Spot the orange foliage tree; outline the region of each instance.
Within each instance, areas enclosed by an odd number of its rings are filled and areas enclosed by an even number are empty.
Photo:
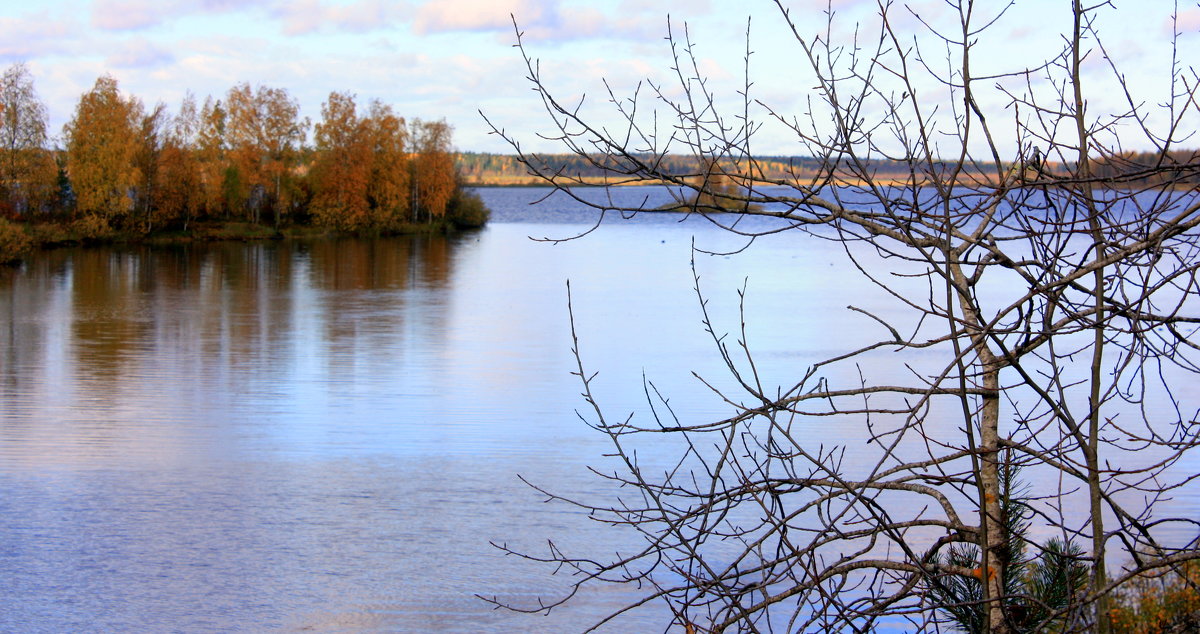
[[[148,230],[173,226],[186,228],[193,219],[240,218],[259,224],[270,211],[276,227],[308,212],[317,224],[345,230],[395,231],[408,222],[447,220],[459,186],[450,126],[444,121],[407,121],[376,99],[361,113],[351,92],[332,92],[322,107],[322,120],[315,126],[313,147],[304,146],[310,121],[300,116],[298,102],[284,89],[236,84],[219,101],[207,96],[201,108],[189,92],[173,117],[162,103],[147,112],[139,98],[122,95],[115,78],[105,75],[79,101],[73,119],[63,128],[67,152],[56,155],[45,148],[45,109],[37,99],[25,66],[16,65],[0,79],[0,212],[49,207],[59,192],[75,192],[79,233],[96,237],[112,228]],[[42,160],[36,180],[27,165],[31,159]],[[71,189],[59,186],[60,163],[60,159]]]
[[[450,195],[440,188],[448,181],[453,187],[454,167],[452,158],[447,152],[440,163],[428,161],[421,166],[425,171],[418,173],[428,186],[419,190],[411,186],[417,182],[409,172],[416,172],[418,160],[409,160],[409,132],[404,120],[396,115],[390,106],[373,100],[366,116],[358,116],[352,94],[334,92],[322,109],[323,121],[316,126],[316,146],[309,176],[314,195],[311,209],[318,224],[353,230],[368,228],[387,231],[413,219],[414,197],[420,195],[431,196],[433,212],[426,211],[426,219],[443,216]],[[448,127],[439,122],[442,127],[433,137],[440,147],[449,148]]]
[[[371,103],[369,115],[366,121],[372,149],[371,175],[368,187],[368,193],[374,224],[385,229],[411,220],[408,144],[408,132],[403,118],[396,116],[391,107],[376,100]]]
[[[449,202],[457,186],[454,159],[451,143],[452,127],[443,120],[428,122],[418,120],[413,122],[411,134],[415,152],[412,168],[414,198],[413,207],[416,217],[431,220],[444,217]]]
[[[134,156],[134,164],[138,179],[133,195],[134,199],[134,217],[148,233],[153,227],[155,219],[155,211],[159,204],[158,193],[160,181],[159,172],[164,144],[170,117],[164,104],[159,103],[152,111],[141,116],[137,128],[137,150]]]
[[[269,206],[274,212],[275,225],[279,225],[290,212],[294,198],[294,173],[300,158],[300,151],[306,136],[307,121],[300,119],[298,102],[284,89],[261,86],[254,90],[245,82],[230,89],[226,99],[227,117],[225,134],[246,206],[249,220],[260,222],[262,209]],[[233,188],[234,184],[227,179],[226,188]]]
[[[73,117],[64,128],[67,154],[67,168],[76,198],[78,211],[87,219],[95,221],[97,229],[126,222],[133,211],[135,191],[141,177],[135,163],[139,147],[139,130],[143,109],[140,101],[133,97],[121,96],[116,78],[106,75],[97,79],[93,88],[81,96]]]
[[[186,229],[189,221],[197,215],[204,195],[202,184],[197,138],[200,123],[194,96],[188,92],[181,105],[180,111],[171,121],[165,135],[159,156],[159,165],[156,172],[157,206],[154,219],[160,222],[172,222],[181,221]]]
[[[321,225],[353,230],[364,228],[370,224],[370,207],[368,195],[372,164],[372,150],[367,123],[357,115],[354,97],[351,93],[333,92],[322,107],[322,121],[315,126],[315,155],[309,176],[313,194],[311,209],[315,221]]]
[[[195,151],[195,155],[200,183],[199,187],[201,214],[212,217],[227,216],[230,210],[226,205],[226,198],[224,188],[226,173],[230,167],[225,138],[227,115],[221,101],[207,97],[198,117]]]

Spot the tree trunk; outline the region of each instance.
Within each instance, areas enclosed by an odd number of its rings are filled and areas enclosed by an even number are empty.
[[[968,283],[959,263],[951,257],[948,266],[965,326],[969,333],[981,376],[981,384],[984,394],[978,416],[980,436],[978,480],[983,499],[979,500],[979,516],[981,560],[979,574],[987,609],[987,631],[993,634],[1007,634],[1011,631],[1005,614],[1004,603],[1008,537],[1003,516],[999,453],[1000,386],[999,377],[1002,362],[995,355],[987,344],[982,320],[968,288]]]
[[[1105,272],[1103,267],[1097,267],[1093,274],[1093,297],[1095,310],[1094,333],[1089,381],[1089,405],[1087,437],[1087,446],[1082,448],[1086,462],[1092,533],[1092,551],[1094,560],[1092,570],[1092,589],[1097,592],[1106,585],[1105,544],[1099,450],[1099,434],[1101,415],[1101,394],[1105,320],[1104,300]],[[1092,199],[1091,186],[1086,182],[1091,176],[1089,149],[1090,140],[1087,125],[1084,99],[1082,94],[1081,55],[1084,9],[1079,0],[1073,0],[1074,23],[1071,50],[1074,117],[1078,142],[1077,179],[1083,183],[1079,192],[1088,212],[1088,224],[1093,243],[1093,257],[1099,262],[1105,257],[1105,239],[1097,209]],[[1109,634],[1112,629],[1109,597],[1105,595],[1096,598],[1096,634]]]

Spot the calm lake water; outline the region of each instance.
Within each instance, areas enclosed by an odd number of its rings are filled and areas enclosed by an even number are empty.
[[[616,414],[643,409],[642,374],[670,396],[679,416],[693,421],[727,411],[689,372],[726,382],[702,325],[693,285],[692,246],[719,252],[737,251],[747,242],[700,219],[661,215],[609,222],[581,240],[553,244],[529,238],[567,238],[589,229],[596,218],[568,200],[529,206],[542,192],[530,189],[483,190],[496,218],[483,231],[448,237],[55,250],[0,272],[0,607],[0,631],[227,631],[231,630],[545,632],[582,629],[629,597],[617,589],[598,589],[544,618],[493,611],[475,593],[530,604],[564,586],[545,569],[500,554],[488,541],[537,550],[549,537],[601,556],[621,548],[627,538],[563,506],[549,505],[517,479],[518,474],[567,494],[597,497],[611,494],[585,467],[604,464],[607,442],[580,422],[574,411],[582,406],[572,358],[566,285],[570,279],[581,346],[604,405]],[[791,373],[840,349],[862,329],[844,324],[845,309],[870,288],[844,270],[838,244],[784,233],[760,239],[739,254],[696,257],[696,268],[721,328],[737,330],[737,290],[747,287],[750,334],[764,373],[786,384]],[[651,610],[616,624],[614,631],[661,630],[661,615]],[[814,430],[814,441],[844,442],[844,431]],[[664,198],[661,189],[630,188],[619,196]]]

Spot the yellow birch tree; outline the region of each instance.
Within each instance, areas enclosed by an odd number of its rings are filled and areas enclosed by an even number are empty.
[[[386,229],[411,220],[408,144],[409,137],[404,119],[396,115],[390,106],[375,100],[371,102],[367,125],[373,152],[368,196],[375,225]]]
[[[106,75],[97,79],[93,88],[81,96],[73,117],[63,129],[67,144],[67,171],[77,200],[77,211],[86,219],[96,221],[95,229],[102,231],[107,226],[118,226],[127,221],[133,210],[135,191],[141,176],[134,162],[139,148],[138,127],[142,117],[142,105],[136,98],[121,96],[116,78]]]
[[[57,172],[53,157],[47,147],[47,111],[36,92],[31,75],[24,64],[13,64],[0,77],[0,187],[9,211],[14,214],[23,214],[45,207],[53,197]]]
[[[314,196],[311,209],[315,220],[318,224],[350,230],[362,229],[371,224],[368,190],[371,175],[372,151],[366,123],[358,117],[353,94],[333,92],[322,107],[322,121],[315,126],[315,154],[311,174]]]
[[[454,159],[452,151],[452,127],[443,120],[429,122],[417,120],[413,124],[412,137],[416,154],[413,164],[413,187],[415,199],[412,205],[417,215],[429,220],[443,217],[456,186]]]
[[[159,156],[159,165],[156,174],[157,205],[154,219],[159,223],[182,222],[184,229],[197,213],[203,197],[199,158],[196,143],[199,120],[194,96],[188,92],[181,105],[179,113],[173,118],[167,131]]]
[[[224,183],[228,162],[225,135],[227,113],[221,101],[207,97],[198,118],[195,146],[199,183],[200,205],[203,210],[203,215],[210,217],[227,216],[230,210],[225,206]]]
[[[299,162],[301,147],[306,137],[307,121],[300,118],[298,102],[284,89],[260,86],[254,91],[244,82],[230,89],[226,99],[228,116],[226,133],[234,164],[240,173],[242,191],[246,196],[248,216],[251,221],[259,222],[262,209],[269,206],[274,212],[276,226],[280,224],[291,210],[293,199],[294,171]]]

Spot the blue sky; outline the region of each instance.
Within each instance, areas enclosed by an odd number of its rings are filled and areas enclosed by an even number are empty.
[[[455,142],[461,150],[505,151],[507,146],[489,131],[477,111],[481,109],[535,150],[553,147],[535,136],[547,129],[515,48],[510,13],[515,15],[525,31],[528,51],[542,60],[543,76],[566,101],[586,93],[596,120],[611,123],[603,80],[624,94],[645,77],[670,85],[670,51],[664,39],[668,14],[677,29],[686,21],[711,86],[731,104],[742,81],[746,23],[750,17],[755,94],[786,114],[803,115],[813,81],[773,2],[712,0],[454,0],[394,2],[382,0],[51,0],[32,3],[0,2],[0,63],[27,62],[39,91],[50,110],[52,130],[60,131],[78,98],[101,74],[112,74],[126,91],[151,104],[162,101],[175,110],[186,91],[218,97],[240,81],[286,88],[299,100],[304,115],[316,119],[330,90],[349,90],[363,102],[374,97],[394,105],[398,113],[410,117],[445,118],[456,128]],[[1163,94],[1170,74],[1169,18],[1176,3],[1169,0],[1115,0],[1116,9],[1100,15],[1106,49],[1134,85],[1135,98]],[[1067,0],[1021,0],[981,40],[976,59],[985,70],[1009,70],[1055,53],[1070,26]],[[853,42],[854,24],[871,24],[877,11],[875,0],[835,0],[835,41]],[[1200,62],[1200,8],[1194,0],[1180,3],[1178,55],[1186,63]],[[826,0],[784,0],[801,30],[814,34],[824,29]],[[755,141],[758,151],[771,154],[801,153],[784,131],[768,125]],[[1119,110],[1122,96],[1104,88],[1107,67],[1097,61],[1092,113]],[[942,0],[914,0],[907,4],[932,23],[945,25],[950,18]],[[896,6],[897,27],[916,33],[919,26],[902,4]],[[1002,96],[994,93],[985,104],[996,117],[1012,117]],[[1002,2],[978,2],[981,11],[995,11]],[[927,99],[937,99],[937,86],[928,83]]]

